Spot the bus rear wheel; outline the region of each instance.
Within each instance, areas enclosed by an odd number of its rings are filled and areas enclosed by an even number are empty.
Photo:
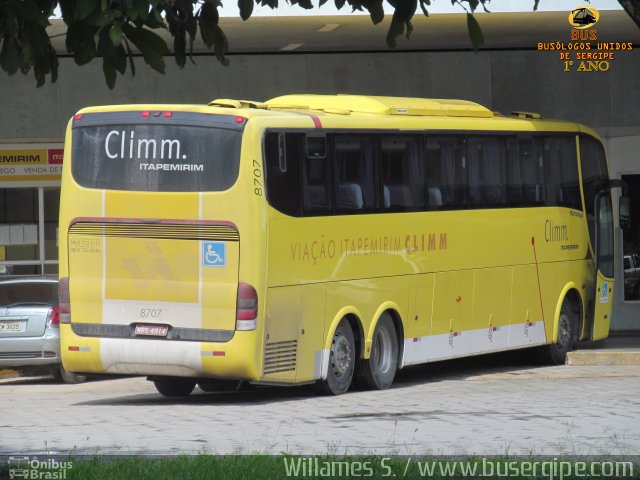
[[[319,380],[316,384],[316,392],[320,394],[329,395],[339,395],[347,392],[352,382],[355,366],[356,353],[354,336],[350,324],[346,319],[342,319],[337,328],[334,334],[330,351],[329,366],[326,379]]]
[[[364,388],[379,389],[386,389],[390,387],[393,382],[397,370],[398,360],[398,340],[392,317],[386,313],[381,316],[378,322],[375,329],[372,340],[372,349],[370,359],[360,359],[357,374],[357,383]]]
[[[578,337],[579,312],[574,309],[572,304],[567,298],[563,302],[560,313],[558,325],[558,334],[556,343],[546,346],[544,350],[543,358],[548,363],[556,365],[566,364],[566,354],[574,348]]]
[[[164,396],[171,397],[188,396],[194,389],[196,385],[196,381],[192,379],[180,377],[157,377],[152,380],[158,392]]]

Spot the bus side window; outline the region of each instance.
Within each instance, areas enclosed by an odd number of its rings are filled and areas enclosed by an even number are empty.
[[[545,204],[543,148],[540,140],[533,138],[520,138],[510,137],[507,141],[508,171],[508,191],[509,203],[510,207],[541,206]]]
[[[383,189],[383,207],[385,211],[420,211],[425,209],[425,178],[424,157],[422,153],[422,138],[411,136],[383,136],[381,144],[381,178]]]
[[[506,182],[506,167],[505,142],[503,138],[497,137],[469,137],[467,142],[469,189],[469,205],[473,208],[488,208],[505,206],[507,201]]]
[[[293,216],[302,216],[300,181],[300,134],[268,131],[265,135],[263,145],[265,161],[266,187],[267,199],[272,206],[281,212]],[[253,190],[256,195],[260,193],[259,177],[254,180]]]
[[[544,139],[545,158],[546,178],[546,183],[548,187],[548,201],[550,205],[556,205],[581,210],[582,206],[578,176],[578,172],[576,154],[575,137],[563,137],[549,136]]]
[[[380,200],[378,192],[377,169],[375,164],[374,141],[372,137],[340,135],[336,134],[334,140],[336,212],[340,214],[367,213],[379,212],[380,208]]]
[[[467,174],[465,148],[462,138],[457,136],[427,136],[427,166],[427,179],[429,210],[450,209],[461,209],[467,207]]]

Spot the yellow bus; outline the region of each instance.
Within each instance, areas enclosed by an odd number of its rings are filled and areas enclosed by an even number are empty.
[[[470,101],[346,95],[287,95],[264,102],[220,99],[206,105],[125,105],[84,108],[71,119],[67,128],[60,215],[60,277],[61,344],[63,365],[69,372],[146,375],[164,396],[189,395],[198,384],[205,392],[244,381],[262,384],[315,384],[320,393],[342,394],[354,383],[370,388],[389,388],[398,369],[415,364],[512,349],[539,347],[551,362],[561,363],[578,341],[599,339],[608,336],[614,283],[614,228],[611,188],[603,146],[596,132],[582,125],[545,119],[526,111],[502,115]]]

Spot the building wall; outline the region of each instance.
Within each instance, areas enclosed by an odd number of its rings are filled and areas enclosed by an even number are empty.
[[[32,78],[17,75],[10,77],[0,74],[0,95],[3,113],[0,117],[0,142],[63,141],[65,125],[73,113],[85,105],[124,103],[205,103],[216,98],[241,98],[264,100],[287,93],[346,93],[468,99],[505,113],[515,110],[538,112],[546,117],[577,121],[591,126],[607,139],[613,176],[617,177],[626,172],[640,173],[640,164],[635,153],[640,149],[640,94],[637,80],[640,76],[640,51],[636,49],[630,52],[618,52],[608,72],[565,72],[557,52],[522,51],[448,52],[415,52],[311,54],[237,55],[230,57],[231,66],[224,68],[213,57],[198,57],[196,66],[189,64],[180,71],[168,57],[166,76],[155,73],[137,57],[137,75],[118,78],[116,87],[112,92],[106,87],[99,60],[85,67],[77,67],[71,59],[61,59],[59,81],[36,89]],[[640,329],[640,306],[617,301],[614,330]]]
[[[100,104],[152,102],[165,103],[204,103],[215,98],[247,98],[261,100],[288,93],[350,93],[468,99],[502,112],[521,110],[539,112],[544,116],[578,121],[590,125],[606,136],[618,136],[633,129],[640,134],[640,95],[637,84],[640,73],[640,50],[619,53],[608,72],[565,72],[556,52],[521,51],[416,53],[412,52],[332,54],[231,55],[231,66],[223,67],[212,57],[196,57],[197,66],[189,64],[180,71],[168,57],[166,75],[156,74],[137,57],[137,76],[118,77],[116,88],[111,92],[105,85],[99,60],[83,67],[76,66],[71,59],[62,59],[58,82],[37,89],[32,78],[19,74],[12,77],[0,75],[0,96],[4,113],[0,118],[0,140],[8,138],[43,138],[62,139],[67,119],[82,106]]]

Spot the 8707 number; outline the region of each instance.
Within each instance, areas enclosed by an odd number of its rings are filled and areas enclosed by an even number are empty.
[[[150,319],[155,319],[159,318],[162,312],[162,309],[145,308],[141,308],[139,312],[139,318]]]
[[[254,159],[253,162],[254,189],[254,193],[258,196],[262,196],[263,194],[262,167],[262,166],[258,161]]]

